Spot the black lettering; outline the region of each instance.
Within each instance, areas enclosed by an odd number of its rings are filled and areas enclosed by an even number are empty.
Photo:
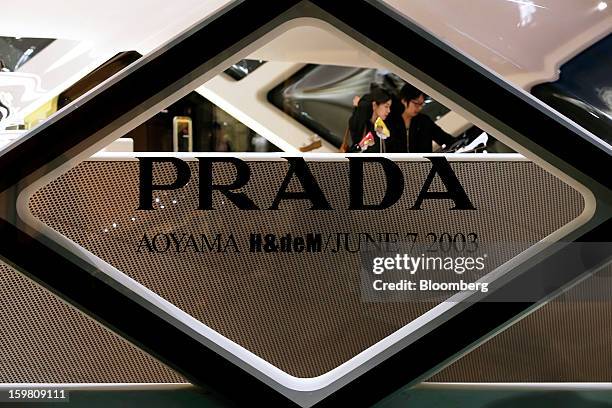
[[[188,234],[183,233],[180,239],[181,240],[177,239],[177,235],[174,233],[169,233],[170,237],[175,246],[175,252],[181,252],[180,249],[180,245],[183,240],[186,236]]]
[[[306,251],[309,252],[321,252],[322,244],[322,234],[320,233],[308,233],[306,236]]]
[[[262,235],[260,234],[251,233],[250,235],[249,244],[250,252],[261,252],[262,250]]]
[[[215,248],[216,246],[218,252],[222,251],[221,250],[220,240],[222,234],[218,233],[214,236],[214,238],[213,242],[209,241],[209,237],[205,234],[201,234],[201,246],[203,251],[205,245],[208,250],[208,252],[212,252]]]
[[[169,249],[171,244],[171,240],[169,238],[166,234],[163,234],[159,233],[161,234],[156,234],[153,238],[152,242],[155,252],[160,253],[167,252]],[[163,239],[163,250],[159,248],[158,243],[158,238],[159,238],[162,237]]]
[[[303,251],[305,247],[304,242],[304,238],[299,236],[297,237],[296,237],[293,243],[293,251],[299,253],[303,252]]]
[[[264,243],[263,250],[266,252],[278,252],[278,247],[276,243],[276,236],[273,234],[268,234],[264,236],[265,245]]]
[[[284,236],[280,237],[279,242],[279,250],[282,252],[292,252],[292,236],[291,234],[287,234]]]
[[[231,157],[198,157],[200,170],[199,179],[199,187],[200,191],[199,198],[199,210],[213,210],[213,191],[216,190],[220,192],[229,200],[241,210],[255,210],[259,209],[255,203],[244,193],[232,191],[241,188],[248,183],[250,176],[250,168],[246,163],[239,159]],[[236,168],[236,178],[231,184],[225,185],[221,185],[213,184],[213,163],[230,163]]]
[[[198,253],[202,251],[198,248],[196,240],[193,234],[189,234],[183,252],[186,252],[188,248],[192,248],[192,252]]]
[[[427,199],[442,200],[451,200],[456,204],[451,210],[475,210],[475,208],[469,199],[466,193],[447,160],[443,157],[427,157],[432,163],[432,168],[411,210],[420,210],[423,201]],[[445,192],[430,192],[429,189],[437,173],[448,191]]]
[[[233,252],[235,253],[239,253],[240,252],[237,245],[235,238],[233,234],[230,234],[223,249],[222,253],[227,253],[229,247],[233,248]]]
[[[152,210],[152,195],[154,190],[172,190],[180,188],[187,184],[191,176],[191,172],[188,164],[181,159],[170,157],[138,157],[140,174],[139,191],[139,210]],[[176,180],[172,183],[167,185],[163,184],[153,184],[153,162],[165,162],[173,164],[176,170],[177,174]]]
[[[137,253],[141,253],[141,250],[144,246],[149,252],[153,252],[153,248],[148,236],[146,235],[148,234],[144,234],[137,248]]]
[[[310,200],[312,204],[311,210],[333,210],[311,172],[307,164],[303,158],[295,157],[288,157],[289,164],[289,168],[285,178],[269,210],[278,210],[279,203],[283,200]],[[304,190],[300,192],[288,192],[286,191],[294,175],[297,177]]]
[[[404,188],[404,177],[401,170],[395,163],[388,159],[380,157],[367,157],[363,158],[353,157],[349,157],[349,177],[350,181],[349,192],[350,196],[349,205],[349,210],[380,210],[388,208],[395,204],[401,198]],[[378,163],[382,166],[386,179],[386,185],[385,194],[382,200],[379,204],[363,204],[364,194],[364,188],[363,184],[364,178],[364,164],[365,162]]]

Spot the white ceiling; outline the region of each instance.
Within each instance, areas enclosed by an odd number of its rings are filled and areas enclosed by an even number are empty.
[[[148,52],[197,22],[212,14],[221,7],[231,2],[231,0],[121,0],[90,1],[77,0],[22,0],[16,1],[4,2],[0,15],[0,35],[5,36],[53,38],[93,42],[98,47],[124,51],[131,49]]]
[[[542,78],[554,76],[557,66],[593,42],[612,31],[612,0],[383,0],[386,4],[466,54],[522,87],[527,87],[533,73]],[[3,7],[0,17],[0,35],[57,38],[89,42],[100,54],[133,49],[145,54],[232,1],[227,0],[107,0],[103,2],[76,0],[22,0]],[[316,51],[317,44],[310,40],[308,46]],[[322,53],[327,48],[321,44]]]
[[[612,6],[601,0],[383,0],[386,4],[463,53],[473,58],[521,88],[528,89],[534,84],[554,79],[561,64],[612,31]],[[0,36],[39,37],[63,39],[23,66],[20,72],[38,77],[37,89],[41,89],[45,98],[65,88],[117,52],[131,49],[146,54],[234,0],[117,0],[95,1],[73,0],[20,0],[3,6],[0,15]],[[252,56],[275,61],[367,66],[372,60],[324,30],[306,26],[289,30],[277,41],[256,51]],[[32,102],[28,107],[15,101],[15,106],[26,114],[38,104]],[[66,47],[68,51],[57,61],[57,47]]]
[[[597,40],[612,32],[612,0],[490,0],[382,0],[389,6],[426,29],[461,52],[468,55],[523,88],[529,88],[533,83],[553,79],[560,65]]]
[[[132,50],[146,54],[231,2],[231,0],[109,0],[103,1],[65,0],[52,1],[42,0],[20,0],[0,9],[0,36],[52,38],[58,39],[25,64],[15,73],[0,74],[0,98],[12,108],[11,122],[17,123],[51,97],[58,94],[118,52]]]

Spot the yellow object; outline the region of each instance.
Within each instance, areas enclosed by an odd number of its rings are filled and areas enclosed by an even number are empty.
[[[59,97],[55,96],[44,104],[31,113],[24,117],[24,123],[27,130],[31,129],[38,125],[41,122],[45,121],[46,119],[57,111],[57,106],[58,98]]]
[[[379,117],[378,117],[374,124],[377,135],[382,139],[386,139],[390,136],[390,132],[383,120]]]

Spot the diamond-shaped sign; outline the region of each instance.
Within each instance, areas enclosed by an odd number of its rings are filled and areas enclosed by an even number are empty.
[[[0,157],[2,201],[1,259],[131,340],[193,381],[240,402],[265,400],[278,405],[297,404],[301,406],[373,403],[407,383],[413,383],[483,337],[602,263],[611,254],[590,249],[578,267],[559,273],[555,267],[576,257],[567,243],[574,241],[603,241],[610,228],[610,178],[599,168],[610,159],[608,148],[382,5],[360,0],[347,6],[323,1],[248,2],[236,2],[125,70],[28,135]],[[504,138],[556,177],[524,160],[449,160],[437,157],[367,163],[388,170],[364,181],[369,190],[356,214],[353,179],[363,164],[353,156],[350,166],[342,156],[334,162],[247,156],[227,160],[205,155],[185,161],[165,156],[121,163],[84,160],[103,146],[221,71],[228,60],[245,57],[285,28],[314,20],[360,43],[408,77],[445,98],[480,126]],[[461,225],[451,242],[474,242],[470,226],[479,225],[502,241],[504,231],[534,223],[554,211],[555,200],[562,197],[567,206],[533,231],[525,247],[489,249],[495,253],[493,292],[482,291],[475,301],[444,297],[403,304],[386,303],[368,297],[351,298],[356,292],[340,284],[353,285],[361,260],[352,255],[344,231],[364,218],[364,225],[385,233],[405,233],[400,242],[405,244],[414,228],[426,232],[422,206],[435,213],[434,243],[451,227]],[[379,213],[363,203],[387,197],[390,178],[403,181],[406,173],[423,182],[407,184],[403,196]],[[207,188],[232,185],[237,174],[249,175],[233,189],[252,183],[227,203],[202,199]],[[488,192],[506,205],[506,216],[485,212]],[[151,164],[151,190],[181,194],[142,197],[147,163]],[[298,236],[267,237],[271,227],[301,232]],[[508,302],[520,287],[539,289],[520,301]],[[505,175],[507,191],[492,193],[498,176]],[[329,265],[344,265],[329,282]],[[57,208],[69,204],[74,210],[71,218]],[[307,205],[286,206],[287,200],[297,198]],[[161,257],[175,245],[178,256]],[[205,212],[210,204],[222,207],[215,213]],[[338,250],[316,255],[331,244]],[[271,239],[279,239],[282,255],[275,248]],[[150,212],[142,206],[152,201]]]

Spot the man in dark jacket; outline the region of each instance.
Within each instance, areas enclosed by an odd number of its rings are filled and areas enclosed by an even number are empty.
[[[400,91],[399,98],[404,106],[404,110],[402,114],[403,123],[399,123],[403,131],[404,137],[399,137],[390,138],[387,142],[387,152],[432,153],[432,140],[441,146],[444,145],[449,146],[455,141],[454,137],[450,135],[443,130],[430,118],[426,115],[420,112],[425,102],[425,96],[420,90],[409,84],[405,84]]]

